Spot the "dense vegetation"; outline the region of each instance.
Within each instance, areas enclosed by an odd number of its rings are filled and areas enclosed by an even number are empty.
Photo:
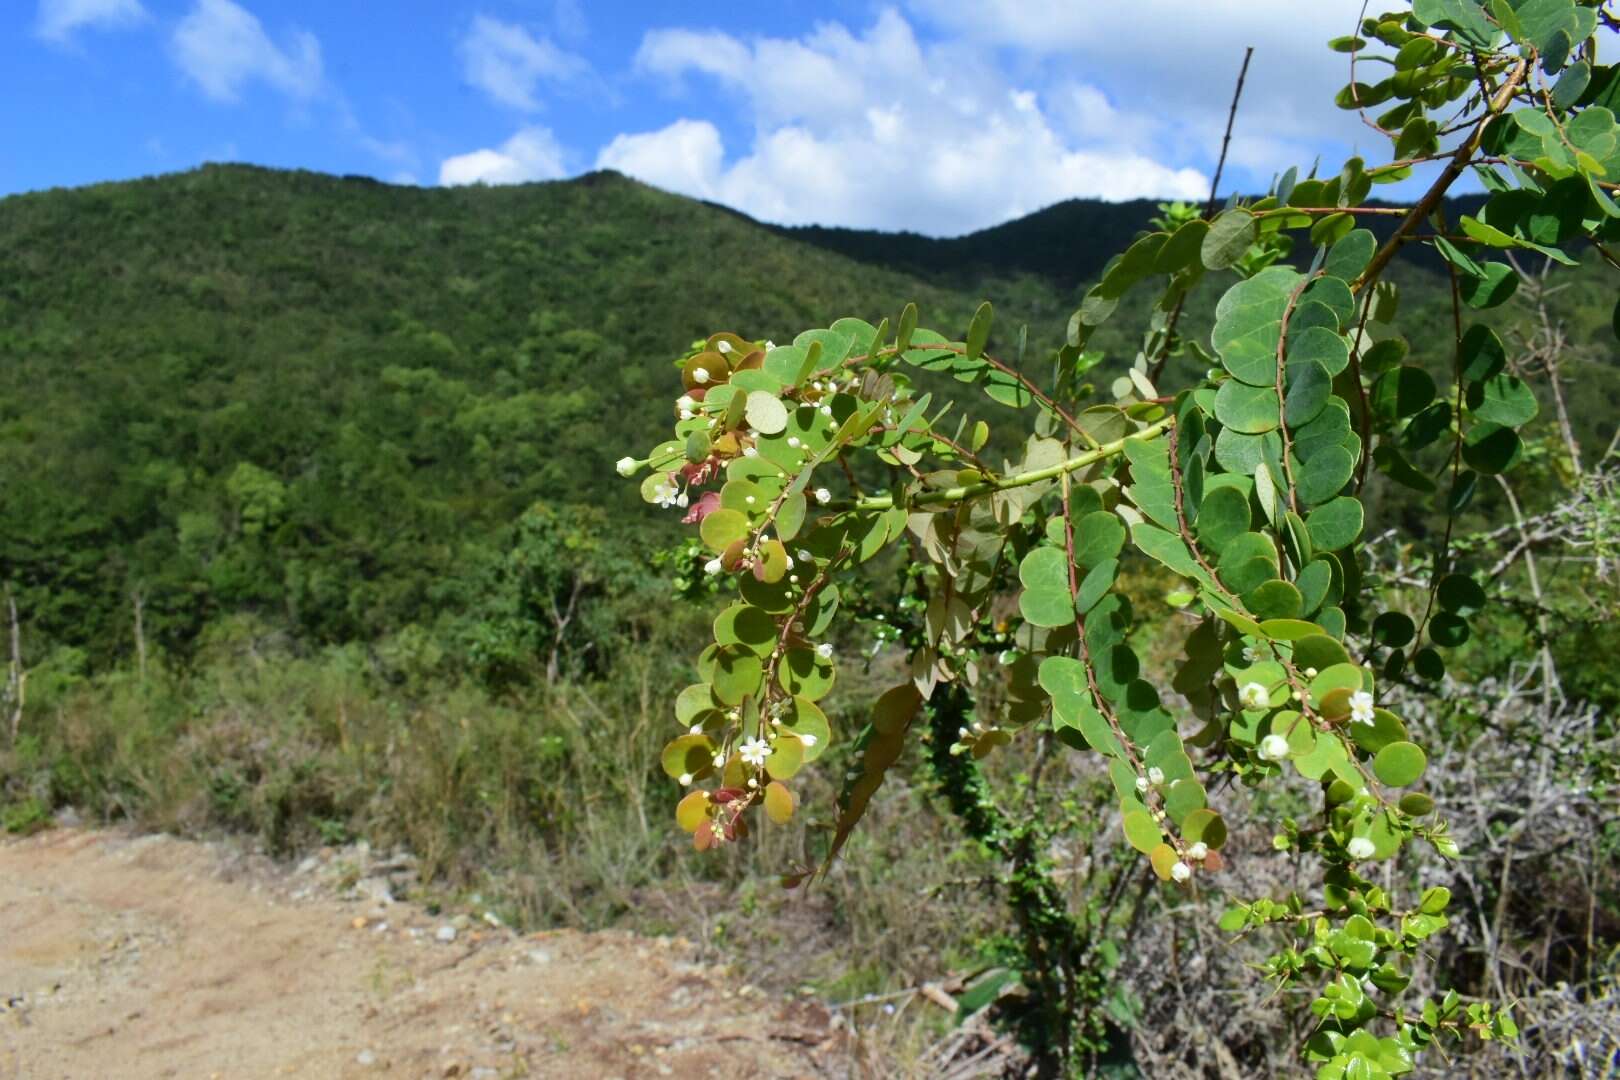
[[[879,320],[915,300],[930,324],[959,333],[984,297],[996,302],[999,351],[1044,372],[1082,290],[1159,208],[1072,203],[959,241],[769,227],[608,174],[517,188],[429,190],[254,168],[212,166],[180,175],[0,201],[0,587],[13,604],[27,702],[0,758],[0,807],[10,828],[30,828],[61,804],[171,828],[250,828],[282,850],[359,835],[412,845],[453,885],[499,880],[511,914],[536,921],[610,921],[705,933],[717,948],[797,945],[750,921],[695,911],[652,883],[685,874],[696,895],[752,906],[756,879],[803,856],[790,840],[774,839],[737,865],[679,861],[657,763],[673,692],[690,681],[689,630],[710,616],[670,605],[671,581],[700,592],[691,551],[675,547],[674,512],[648,509],[612,467],[668,426],[675,357],[719,328],[779,341],[837,311]],[[848,875],[800,913],[804,939],[830,934],[859,947],[836,955],[807,949],[797,975],[825,987],[862,991],[996,958],[1006,945],[984,905],[952,884],[992,875],[997,854],[922,811],[941,803],[920,764],[915,785],[892,785],[846,852]],[[1595,454],[1611,437],[1620,391],[1611,326],[1612,290],[1592,258],[1556,275],[1546,306],[1560,327],[1571,430]],[[1589,579],[1553,577],[1571,618],[1548,633],[1572,696],[1615,703],[1617,684],[1576,657],[1614,639],[1579,603]],[[1530,515],[1549,509],[1570,473],[1547,408],[1521,496]],[[1406,319],[1450,320],[1448,281],[1432,261],[1396,265]],[[1100,360],[1087,376],[1102,388],[1126,369],[1136,344],[1107,326],[1088,343]],[[1424,528],[1409,492],[1376,481],[1367,499],[1377,522]],[[878,650],[863,674],[840,682],[833,705],[862,708],[898,659]],[[1543,309],[1522,296],[1482,317],[1528,334]],[[1184,314],[1189,337],[1207,329],[1218,290],[1199,290]],[[1485,491],[1464,524],[1478,530],[1500,522],[1501,495]],[[994,780],[1018,788],[1035,759],[1008,753]],[[1442,372],[1450,358],[1417,340],[1413,360]],[[958,897],[913,917],[918,889]],[[872,650],[870,618],[840,648]],[[1137,565],[1132,587],[1151,594],[1164,583]],[[1139,1005],[1122,989],[1111,1007],[1123,1018]],[[1077,795],[1061,813],[1084,821],[1088,805]],[[1594,918],[1598,942],[1615,940],[1614,927]],[[1614,918],[1607,892],[1593,906]]]

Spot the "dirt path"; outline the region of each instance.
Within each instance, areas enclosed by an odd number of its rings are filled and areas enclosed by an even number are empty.
[[[453,1077],[493,1079],[508,1077],[816,1077],[840,1074],[825,1015],[813,1006],[783,1005],[694,960],[683,944],[622,934],[559,932],[524,936],[490,925],[450,924],[411,904],[338,896],[307,864],[299,874],[219,847],[160,837],[60,829],[0,845],[0,1078],[66,1078]]]

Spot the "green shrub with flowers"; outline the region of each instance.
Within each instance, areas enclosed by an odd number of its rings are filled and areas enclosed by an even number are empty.
[[[1598,63],[1598,41],[1618,27],[1606,4],[1566,0],[1415,0],[1410,9],[1364,18],[1357,35],[1332,41],[1353,74],[1337,101],[1391,141],[1392,161],[1374,166],[1353,158],[1333,175],[1282,174],[1266,197],[1173,211],[1111,261],[1072,317],[1048,379],[1031,376],[1032,357],[1003,358],[986,304],[959,338],[922,327],[914,306],[877,325],[845,317],[780,345],[717,332],[681,359],[673,438],[619,464],[649,502],[681,511],[707,548],[702,571],[736,590],[696,663],[698,680],[679,693],[663,767],[681,792],[673,814],[699,851],[714,851],[808,815],[823,834],[820,863],[787,875],[796,886],[832,862],[907,744],[929,734],[944,777],[1021,737],[1045,736],[1104,765],[1117,796],[1119,829],[1167,888],[1220,888],[1228,826],[1210,794],[1219,785],[1290,785],[1311,791],[1316,815],[1283,822],[1274,843],[1313,859],[1321,871],[1313,896],[1234,897],[1218,928],[1232,935],[1267,930],[1280,942],[1262,972],[1280,987],[1312,987],[1315,1025],[1301,1052],[1323,1078],[1399,1076],[1434,1042],[1459,1035],[1513,1039],[1509,1003],[1403,997],[1427,938],[1447,926],[1445,887],[1401,896],[1377,869],[1411,844],[1454,858],[1443,807],[1423,791],[1429,755],[1385,693],[1393,683],[1433,692],[1488,601],[1485,587],[1453,556],[1451,524],[1489,479],[1513,469],[1525,452],[1519,430],[1538,414],[1536,394],[1508,369],[1505,343],[1471,314],[1504,303],[1519,281],[1507,253],[1569,263],[1620,238],[1620,67]],[[828,640],[851,580],[889,548],[905,550],[919,619],[905,636],[907,674],[862,717],[829,717],[822,707],[841,666]],[[1381,608],[1361,495],[1372,473],[1425,496],[1437,520],[1419,617]],[[1449,385],[1408,362],[1390,258],[1412,243],[1432,246],[1450,273],[1453,320],[1412,332],[1447,339],[1453,359]],[[1187,618],[1179,666],[1162,685],[1149,682],[1132,634],[1141,617],[1118,585],[1123,559],[1151,558],[1181,583],[1170,598]],[[1083,377],[1097,361],[1087,342],[1129,291],[1157,294],[1130,371],[1101,401]],[[1018,452],[991,460],[989,420],[959,417],[928,388],[954,382],[983,391],[998,425],[1022,424]],[[842,739],[851,743],[836,807],[803,809],[794,782]],[[1177,333],[1188,292],[1214,274],[1228,280],[1208,341]],[[953,792],[975,836],[1017,846],[1018,821],[974,819],[971,772],[959,770]],[[1478,215],[1444,219],[1444,196],[1471,173],[1489,194]],[[1411,207],[1367,206],[1378,185],[1433,176]],[[1209,370],[1194,386],[1161,385],[1168,358],[1187,357]],[[1047,1004],[1047,1025],[1075,1025],[1072,1001]],[[1052,907],[1033,887],[1024,923]],[[1064,1028],[1060,1061],[1083,1031]]]

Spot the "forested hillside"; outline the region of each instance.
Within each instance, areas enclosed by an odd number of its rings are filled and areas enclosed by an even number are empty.
[[[648,521],[633,486],[609,482],[612,462],[668,412],[669,359],[717,326],[784,338],[829,310],[891,311],[914,297],[948,323],[967,318],[973,298],[784,239],[742,218],[603,173],[564,183],[472,190],[428,190],[243,167],[213,167],[159,179],[16,197],[0,203],[0,456],[5,472],[0,577],[14,584],[32,637],[84,649],[94,666],[134,654],[132,596],[142,597],[145,634],[179,660],[211,617],[253,610],[314,641],[370,640],[437,610],[448,579],[480,574],[486,548],[537,500],[609,510],[631,529]]]
[[[1001,327],[1030,326],[1026,363],[1045,366],[1082,285],[1153,213],[1151,204],[1070,203],[957,241],[834,230],[779,230],[603,172],[567,182],[495,188],[423,189],[240,166],[212,166],[156,179],[12,197],[0,205],[0,576],[14,588],[34,648],[72,647],[91,671],[135,657],[137,605],[146,642],[170,661],[184,662],[211,619],[248,611],[308,642],[372,641],[411,624],[433,625],[476,606],[513,547],[516,522],[537,501],[559,509],[558,536],[595,513],[611,513],[619,530],[657,527],[630,485],[614,482],[610,464],[665,419],[673,381],[668,360],[717,327],[779,341],[837,311],[878,318],[915,299],[935,325],[961,326],[981,298],[996,301]],[[1578,346],[1605,325],[1602,300],[1577,288],[1564,299]],[[1440,302],[1439,278],[1412,268],[1406,305]],[[1103,334],[1092,344],[1127,362],[1135,343]],[[1579,403],[1591,413],[1614,387],[1599,380]],[[1196,331],[1206,313],[1195,301],[1187,322]]]

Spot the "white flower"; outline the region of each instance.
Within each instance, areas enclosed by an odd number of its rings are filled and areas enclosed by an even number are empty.
[[[817,744],[817,738],[813,734],[805,733],[795,733],[800,740],[803,746],[807,748],[812,747]]]
[[[693,419],[695,415],[691,409],[687,408],[682,408],[679,412],[679,419],[684,421]]]
[[[763,739],[755,738],[743,742],[739,749],[739,754],[745,763],[756,767],[762,766],[771,753],[770,745]]]
[[[1191,875],[1191,869],[1185,862],[1177,861],[1171,868],[1170,874],[1173,880],[1179,883],[1187,882]]]
[[[639,463],[633,458],[627,456],[620,459],[616,462],[616,470],[621,476],[628,477],[633,475],[637,469]]]
[[[790,584],[795,584],[795,585],[799,583],[799,576],[796,574],[789,575],[789,580]]]
[[[816,652],[822,659],[830,659],[833,654],[833,647],[830,643],[824,642],[816,646]]]
[[[749,446],[744,449],[743,453],[744,457],[751,458],[756,457],[758,453],[757,447]]]
[[[676,400],[676,406],[680,409],[686,410],[694,408],[697,404],[696,400],[686,393]]]
[[[682,786],[689,786],[693,781],[693,776],[689,773],[682,773],[678,779],[678,783]]]
[[[1370,725],[1374,724],[1374,700],[1372,695],[1366,691],[1362,690],[1351,695],[1350,701],[1351,717],[1352,721]]]
[[[1145,793],[1149,788],[1149,782],[1147,778],[1139,776],[1136,780],[1135,784],[1137,791]]]
[[[765,340],[763,348],[767,353],[773,350],[777,347],[771,340]]]
[[[832,416],[833,412],[831,405],[822,405],[820,408],[820,413],[826,416]]]
[[[710,376],[706,369],[700,368],[696,368],[692,375],[693,380],[700,385],[705,384],[709,381]]]
[[[801,444],[799,439],[795,436],[790,436],[787,440],[787,445],[792,448],[798,448]]]
[[[1351,839],[1346,846],[1347,852],[1352,859],[1364,859],[1371,858],[1375,851],[1374,844],[1369,838],[1359,836]]]
[[[1318,670],[1314,667],[1308,667],[1303,670],[1306,677],[1314,679],[1318,674]]]
[[[1200,862],[1208,856],[1208,848],[1205,842],[1199,841],[1189,846],[1187,853],[1189,857]]]
[[[818,503],[824,505],[830,503],[832,496],[830,490],[824,487],[816,488],[813,494]]]
[[[1160,785],[1164,782],[1165,777],[1161,768],[1155,766],[1149,768],[1147,776],[1150,783],[1155,786]]]
[[[1272,761],[1279,761],[1288,756],[1289,748],[1286,738],[1278,734],[1269,734],[1261,742],[1259,749],[1259,755],[1263,760]]]
[[[1264,685],[1258,682],[1248,682],[1239,690],[1239,699],[1243,707],[1250,709],[1263,709],[1269,707],[1269,691]]]
[[[718,342],[716,348],[721,354],[728,354],[733,351],[733,347],[729,343],[723,340]]]
[[[711,575],[720,573],[723,568],[722,560],[717,557],[705,563],[704,568],[705,572]]]
[[[694,735],[699,735],[703,733],[703,728],[701,724],[694,724],[689,729],[689,734]]]
[[[723,768],[725,764],[726,759],[724,754],[717,753],[712,759],[712,763],[715,768]]]
[[[675,505],[679,508],[685,509],[689,504],[689,498],[687,493],[683,492],[675,498]]]
[[[672,484],[665,483],[656,487],[653,492],[654,498],[658,506],[667,509],[678,505],[680,494],[679,490]]]
[[[758,778],[750,777],[747,782],[747,786],[751,789],[757,789],[758,785]]]
[[[745,497],[745,504],[750,506],[755,504],[756,500],[756,496],[749,495]]]

